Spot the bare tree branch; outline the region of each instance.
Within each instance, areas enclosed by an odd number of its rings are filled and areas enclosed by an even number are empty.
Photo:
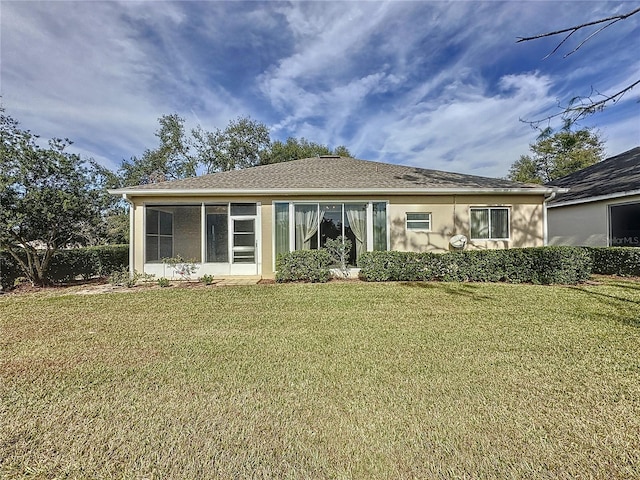
[[[575,96],[566,106],[558,105],[563,111],[537,120],[530,121],[521,119],[522,121],[531,125],[536,128],[545,121],[550,122],[553,118],[562,117],[566,124],[570,125],[589,115],[602,110],[610,103],[616,103],[629,91],[640,84],[639,79],[616,93],[607,95],[596,92],[598,97],[603,97],[598,100],[593,99],[594,89],[589,96]],[[584,44],[607,28],[622,20],[626,19],[640,12],[640,7],[629,12],[558,30],[527,37],[518,37],[517,43],[563,34],[566,34],[551,52],[542,59],[546,59],[555,54],[569,39],[576,32],[595,25],[603,25],[587,36],[572,50],[562,57],[565,58],[579,50]]]
[[[520,121],[527,123],[536,128],[545,121],[549,121],[554,118],[561,117],[570,124],[574,123],[583,118],[595,112],[603,110],[607,103],[616,103],[629,91],[640,84],[640,80],[638,80],[624,88],[616,93],[608,95],[597,93],[597,96],[605,97],[597,101],[592,100],[592,95],[584,97],[574,97],[567,106],[557,105],[563,110],[555,114],[540,119],[534,120],[525,120],[521,118]]]
[[[607,22],[614,20],[622,20],[627,18],[640,12],[640,7],[628,13],[614,16],[590,22],[556,31],[544,33],[529,37],[518,37],[517,43],[523,42],[556,35],[563,33],[570,32],[572,33],[579,30],[590,26],[599,24]]]

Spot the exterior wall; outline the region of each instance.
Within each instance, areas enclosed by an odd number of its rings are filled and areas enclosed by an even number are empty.
[[[435,196],[391,197],[389,208],[389,223],[391,231],[391,242],[390,249],[404,251],[431,251],[442,252],[450,250],[449,239],[456,234],[464,234],[469,240],[467,249],[487,249],[542,246],[544,233],[543,226],[543,196]],[[510,211],[510,240],[471,240],[470,223],[470,211],[472,207],[507,207]],[[430,232],[422,232],[406,231],[405,216],[407,212],[431,212],[432,227]]]
[[[449,240],[452,235],[462,234],[469,238],[468,249],[485,249],[541,246],[543,242],[543,195],[424,195],[420,196],[378,195],[344,196],[272,196],[250,197],[138,197],[134,198],[133,242],[134,267],[137,271],[144,272],[144,205],[208,204],[216,204],[232,202],[243,202],[260,203],[258,234],[260,249],[258,254],[259,274],[266,278],[274,278],[273,202],[319,201],[324,202],[366,202],[371,201],[388,202],[387,215],[391,250],[410,251],[429,251],[444,252],[450,249]],[[487,206],[510,208],[510,238],[506,240],[471,240],[470,229],[470,208]],[[406,212],[431,212],[432,227],[430,231],[407,231],[405,226]],[[210,264],[204,264],[196,275],[212,273]]]
[[[602,201],[555,207],[549,207],[547,211],[548,231],[548,245],[591,246],[608,246],[609,240],[609,206],[635,202],[640,202],[640,195],[632,196]]]

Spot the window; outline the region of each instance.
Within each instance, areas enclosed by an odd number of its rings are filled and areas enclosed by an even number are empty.
[[[150,263],[159,263],[164,259],[179,256],[185,259],[200,262],[202,257],[201,246],[201,206],[187,205],[158,205],[145,207],[145,262]]]
[[[296,203],[276,202],[274,206],[274,216],[275,220],[274,233],[275,251],[276,255],[293,250],[311,250],[323,248],[327,241],[343,236],[351,242],[352,248],[350,254],[349,263],[354,266],[361,253],[370,250],[387,250],[388,241],[387,236],[387,209],[386,202],[334,203]]]
[[[616,246],[640,247],[640,203],[629,203],[631,204],[613,205],[609,207],[610,233],[609,246]]]
[[[214,263],[224,263],[228,262],[229,255],[228,232],[228,205],[211,205],[206,207],[206,224],[207,228],[206,239],[207,250],[206,255],[206,261]]]
[[[378,202],[373,204],[373,251],[384,251],[388,250],[387,221],[387,213],[386,215],[387,206],[386,202]]]
[[[431,213],[406,212],[406,230],[420,230],[431,231]]]
[[[289,245],[290,243],[289,232],[289,203],[277,203],[274,205],[275,211],[275,252],[276,256],[290,251]]]
[[[501,208],[471,208],[471,239],[505,240],[509,239],[509,208],[499,207]]]
[[[164,210],[153,208],[146,208],[146,262],[159,262],[164,258],[173,256],[173,213]]]

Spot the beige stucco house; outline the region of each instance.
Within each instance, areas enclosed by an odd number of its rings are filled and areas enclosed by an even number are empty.
[[[179,256],[193,260],[198,266],[197,275],[249,275],[270,278],[275,275],[275,259],[278,254],[295,250],[321,248],[326,240],[343,235],[351,240],[353,246],[350,261],[354,266],[362,252],[377,250],[426,251],[444,252],[453,248],[449,242],[454,235],[465,235],[467,249],[487,249],[541,246],[545,238],[544,199],[559,191],[557,187],[536,186],[503,180],[332,156],[323,156],[116,190],[110,193],[121,195],[130,205],[130,266],[137,271],[168,276],[162,258]]]
[[[608,159],[552,182],[547,186],[567,188],[569,190],[554,196],[548,203],[548,244],[553,245],[594,246],[629,246],[640,247],[640,146]]]

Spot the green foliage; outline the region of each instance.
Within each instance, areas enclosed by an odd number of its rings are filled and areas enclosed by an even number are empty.
[[[324,247],[329,254],[334,264],[337,265],[343,277],[345,278],[349,277],[349,257],[352,246],[352,241],[343,236],[340,236],[335,239],[330,239],[326,240]]]
[[[83,248],[59,250],[54,254],[48,274],[47,281],[55,283],[68,282],[80,277],[86,280],[95,277],[101,277],[106,276],[115,270],[124,269],[128,271],[129,255],[129,249],[128,245],[114,245],[110,246],[87,247]]]
[[[333,152],[328,146],[309,141],[303,137],[300,139],[290,137],[284,142],[277,140],[272,143],[269,151],[261,158],[261,164],[270,164],[325,155],[339,155],[345,157],[349,157],[353,156],[345,146],[338,146]]]
[[[640,276],[640,248],[632,247],[583,247],[589,252],[593,259],[593,264],[592,273],[596,274],[626,276]]]
[[[214,276],[212,275],[206,274],[202,276],[199,279],[200,282],[206,284],[204,285],[209,285],[213,284],[214,278]]]
[[[91,185],[90,168],[77,155],[68,153],[64,150],[72,143],[67,139],[51,139],[45,148],[38,144],[36,135],[20,128],[17,121],[3,114],[4,110],[0,107],[0,247],[11,254],[25,276],[34,284],[46,282],[49,267],[55,251],[66,246],[88,244],[101,220],[98,193]]]
[[[159,286],[164,288],[170,286],[170,280],[164,277],[162,277],[158,279],[157,282]]]
[[[190,152],[189,140],[186,136],[184,126],[185,120],[176,114],[161,116],[158,120],[161,127],[155,132],[160,142],[156,149],[147,149],[140,158],[133,156],[129,161],[123,160],[117,175],[120,179],[121,186],[131,186],[196,176],[197,161]]]
[[[573,284],[585,281],[590,276],[592,260],[588,252],[578,247],[540,247],[534,248],[453,252],[440,254],[433,253],[397,252],[366,252],[359,258],[360,278],[366,281],[412,281],[497,282],[547,284]]]
[[[239,117],[238,119],[230,121],[227,127],[223,130],[217,129],[213,132],[206,132],[199,126],[192,131],[194,147],[197,153],[198,160],[206,169],[206,173],[211,173],[245,168],[257,165],[268,150],[271,142],[267,126],[248,117]]]
[[[600,138],[598,133],[586,128],[575,131],[565,128],[555,133],[548,127],[540,135],[535,143],[529,145],[533,155],[522,155],[511,167],[508,175],[509,179],[522,182],[544,184],[565,176],[603,160],[604,156],[604,143]]]
[[[306,250],[289,252],[278,256],[276,263],[276,282],[302,282],[323,283],[328,281],[331,277],[330,267],[332,260],[330,254],[324,249],[318,250]]]
[[[8,290],[14,287],[16,281],[20,275],[20,269],[13,257],[8,252],[0,251],[0,288],[4,291]]]
[[[134,272],[132,276],[127,266],[122,268],[112,271],[108,278],[108,282],[112,285],[117,286],[124,286],[128,288],[135,286],[139,278],[138,272]]]

